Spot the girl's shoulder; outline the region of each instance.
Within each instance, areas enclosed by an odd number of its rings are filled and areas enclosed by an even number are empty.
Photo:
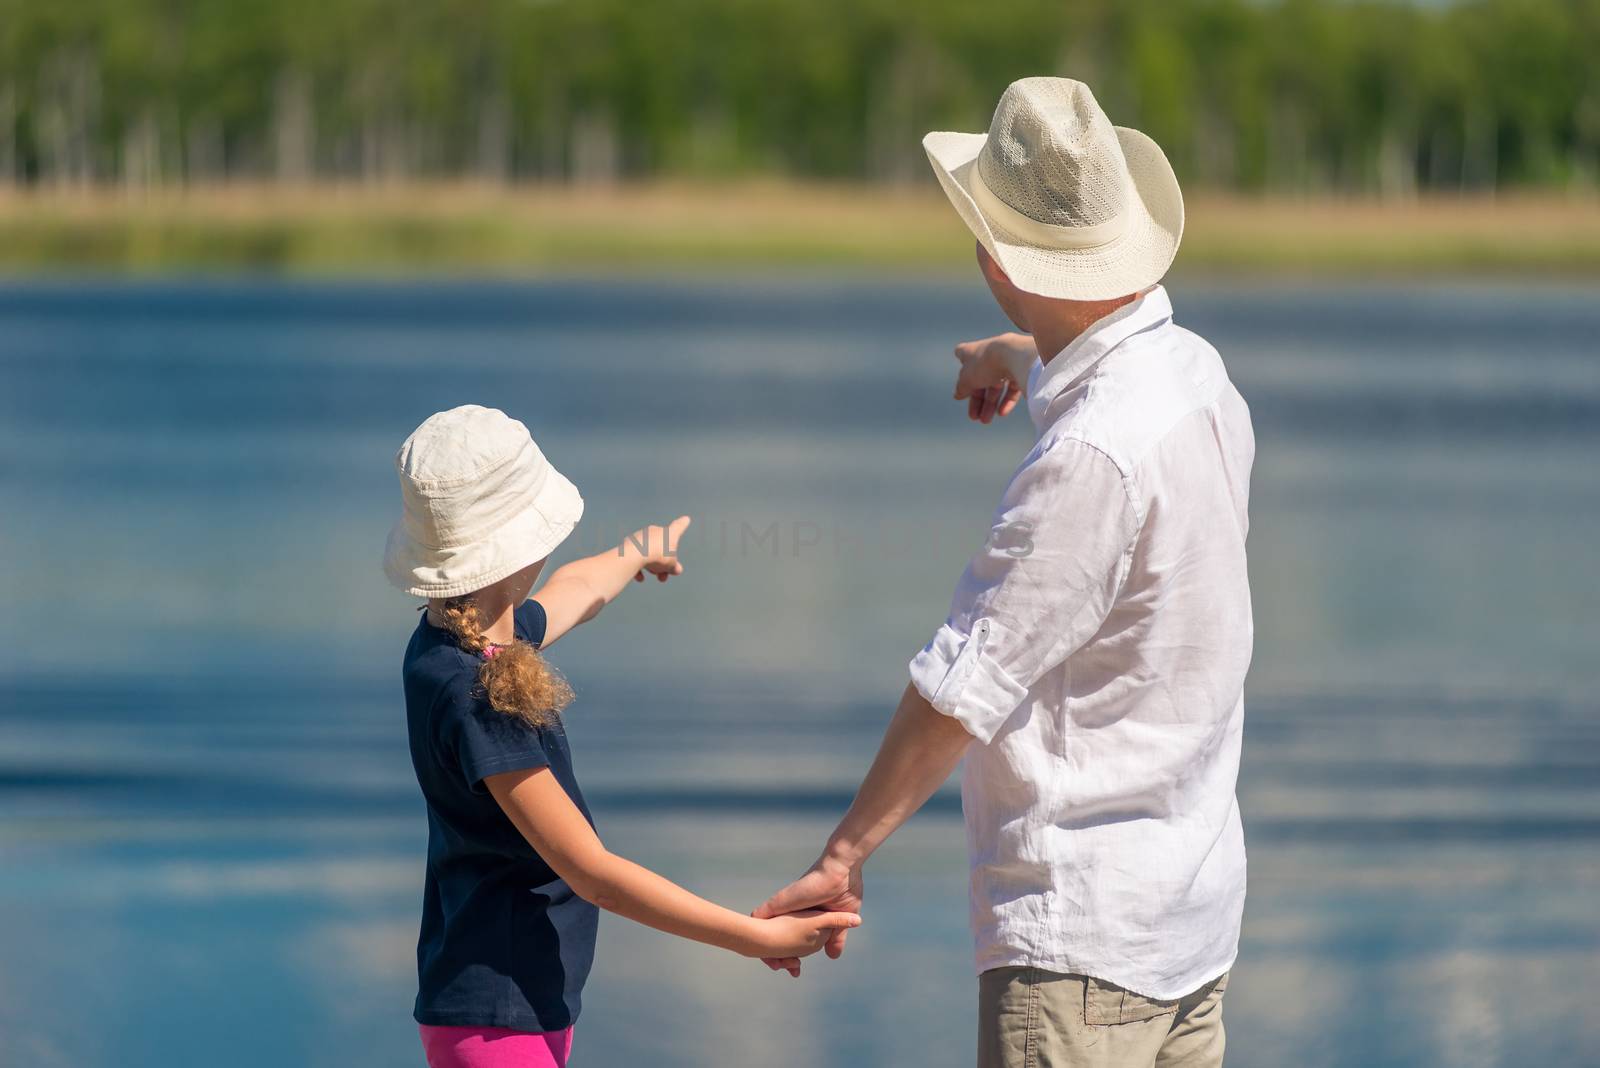
[[[513,615],[516,636],[538,648],[543,642],[547,627],[547,619],[544,607],[538,600],[530,598],[514,609]]]
[[[420,623],[408,647],[403,668],[403,684],[407,717],[414,753],[427,752],[439,763],[448,739],[458,733],[460,721],[472,715],[471,708],[480,690],[475,661],[450,641],[439,640],[425,623]]]
[[[431,626],[425,620],[420,622],[407,650],[403,665],[403,677],[408,694],[427,695],[432,703],[440,696],[463,697],[469,694],[477,682],[479,659],[463,650],[449,637]]]

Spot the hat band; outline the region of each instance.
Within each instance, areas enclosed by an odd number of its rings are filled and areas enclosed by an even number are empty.
[[[982,177],[979,162],[975,159],[970,169],[970,182],[973,196],[980,209],[1007,231],[1040,246],[1061,249],[1089,249],[1107,245],[1121,236],[1127,228],[1129,213],[1125,212],[1102,223],[1084,226],[1064,226],[1041,222],[1019,212],[1004,201],[987,186]]]

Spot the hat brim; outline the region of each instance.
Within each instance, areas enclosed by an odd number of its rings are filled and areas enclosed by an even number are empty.
[[[1183,198],[1175,173],[1159,145],[1138,130],[1115,127],[1137,197],[1130,207],[1132,215],[1122,233],[1110,242],[1090,248],[1064,249],[1042,247],[1006,230],[980,208],[971,191],[971,172],[988,135],[981,133],[931,132],[924,137],[923,146],[945,193],[971,232],[1020,289],[1042,296],[1075,300],[1105,300],[1139,292],[1159,282],[1171,267],[1181,241],[1184,222]]]
[[[576,486],[551,466],[543,486],[527,506],[491,534],[464,546],[437,548],[422,545],[408,535],[403,522],[397,522],[390,531],[384,557],[384,570],[390,581],[406,593],[417,597],[442,598],[462,596],[497,582],[550,555],[569,536],[583,514],[584,502]]]

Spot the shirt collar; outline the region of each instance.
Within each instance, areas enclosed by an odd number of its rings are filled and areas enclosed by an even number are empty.
[[[1030,416],[1038,429],[1043,431],[1048,410],[1055,398],[1077,382],[1105,356],[1130,336],[1168,321],[1172,318],[1172,306],[1164,287],[1157,285],[1142,296],[1096,321],[1047,363],[1035,367],[1030,377],[1028,403]]]

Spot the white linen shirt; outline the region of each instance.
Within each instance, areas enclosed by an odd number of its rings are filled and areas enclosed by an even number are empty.
[[[1165,289],[1157,287],[1095,324],[1029,377],[1028,408],[1040,435],[1006,488],[987,540],[959,581],[948,620],[909,665],[913,684],[936,709],[959,720],[975,738],[965,755],[962,794],[971,863],[971,914],[978,971],[1016,965],[1093,976],[1158,1000],[1183,997],[1228,970],[1236,957],[1245,890],[1245,850],[1235,793],[1243,720],[1242,690],[1252,648],[1252,620],[1246,568],[1247,492],[1255,445],[1248,410],[1211,345],[1175,324]]]

